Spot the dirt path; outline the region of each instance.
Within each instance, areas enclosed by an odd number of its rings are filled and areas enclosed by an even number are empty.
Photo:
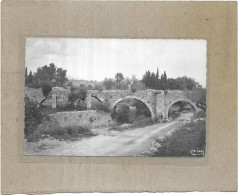
[[[183,115],[176,120],[166,123],[162,123],[140,128],[135,129],[131,130],[117,131],[112,131],[102,130],[102,134],[94,137],[84,139],[80,141],[76,142],[71,142],[55,141],[54,146],[43,150],[35,151],[32,150],[32,147],[26,143],[25,148],[25,154],[32,155],[53,155],[76,156],[138,156],[139,154],[147,149],[155,138],[162,137],[172,132],[182,120],[188,119],[193,115],[190,113]]]

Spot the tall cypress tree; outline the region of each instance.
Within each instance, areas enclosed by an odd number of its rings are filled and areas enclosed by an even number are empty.
[[[157,70],[156,77],[159,81],[159,71],[157,66]]]
[[[33,82],[33,78],[32,71],[30,71],[29,74],[28,78],[28,82],[29,84]]]
[[[29,84],[28,83],[28,71],[26,66],[25,71],[25,85]]]

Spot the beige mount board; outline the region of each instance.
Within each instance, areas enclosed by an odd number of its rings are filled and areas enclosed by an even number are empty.
[[[237,92],[237,71],[236,67],[237,57],[236,33],[237,21],[237,2],[125,2],[59,1],[19,1],[10,0],[2,2],[2,149],[2,193],[44,193],[67,192],[135,192],[148,191],[152,192],[161,191],[237,191],[237,136],[236,132],[237,116],[236,106]],[[207,39],[207,103],[208,107],[207,134],[207,154],[205,159],[171,158],[145,158],[133,157],[129,158],[115,157],[67,157],[37,156],[24,157],[22,148],[24,120],[24,42],[26,37],[67,37],[90,38],[124,38],[145,39],[149,38],[166,39]]]

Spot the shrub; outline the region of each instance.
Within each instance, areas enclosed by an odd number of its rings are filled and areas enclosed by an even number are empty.
[[[170,157],[168,156],[175,157],[188,157],[193,156],[191,153],[192,150],[198,150],[196,149],[203,150],[204,150],[205,153],[205,146],[206,142],[205,137],[206,139],[206,134],[205,121],[199,120],[201,121],[194,121],[187,124],[183,125],[173,132],[171,135],[167,136],[162,140],[159,139],[155,141],[161,146],[150,156]]]
[[[74,105],[76,107],[80,104],[78,103],[82,101],[83,102],[84,102],[86,98],[87,94],[87,89],[84,85],[80,85],[80,87],[71,87],[71,91],[69,95],[68,96],[68,100],[69,104]]]
[[[137,91],[137,88],[136,87],[132,85],[131,88],[131,90],[133,93]]]
[[[42,92],[45,97],[47,97],[51,91],[52,89],[53,88],[49,85],[45,84],[42,86]]]
[[[112,119],[116,121],[117,124],[120,124],[129,123],[129,106],[125,104],[122,103],[118,105],[119,107],[119,108],[118,110],[117,105],[114,109],[111,115]]]
[[[27,141],[30,142],[35,142],[46,137],[52,137],[56,139],[61,139],[66,140],[73,139],[77,139],[81,137],[88,137],[93,136],[95,135],[88,126],[74,126],[60,127],[58,122],[51,120],[45,120],[42,124],[38,126],[37,130],[28,136]]]
[[[110,113],[111,112],[109,103],[107,102],[95,102],[93,106],[92,105],[92,109],[99,110]]]
[[[39,124],[41,123],[46,116],[42,114],[38,108],[37,107],[37,103],[30,101],[28,97],[25,97],[25,122],[24,133],[25,137],[26,137],[34,132]]]

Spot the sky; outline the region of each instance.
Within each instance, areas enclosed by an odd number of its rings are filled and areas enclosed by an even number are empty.
[[[53,63],[57,66],[67,70],[67,75],[68,79],[77,79],[103,81],[106,78],[114,78],[116,73],[121,72],[126,77],[132,78],[130,77],[135,74],[138,79],[142,79],[142,77],[147,70],[154,72],[156,72],[158,66],[160,76],[165,70],[168,78],[175,78],[185,76],[193,78],[204,87],[206,87],[206,67],[207,59],[206,55],[207,51],[207,44],[206,40],[166,39],[92,39],[70,38],[26,38],[26,46],[25,61],[28,71],[36,72],[37,68]]]

